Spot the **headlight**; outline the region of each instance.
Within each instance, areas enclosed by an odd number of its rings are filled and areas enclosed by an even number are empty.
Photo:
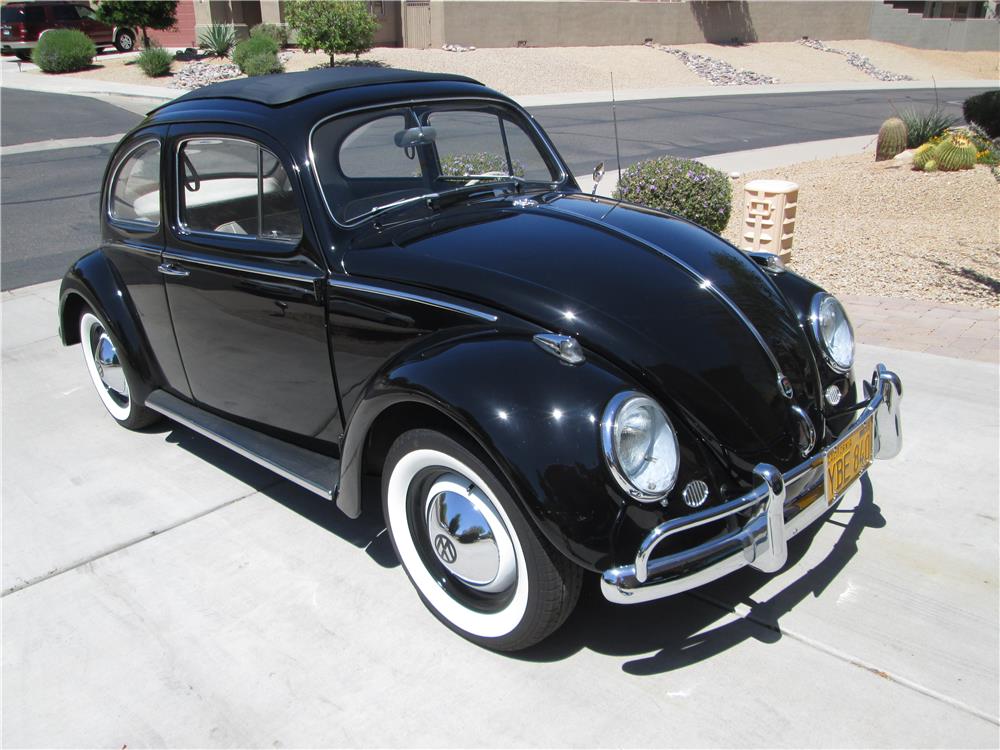
[[[812,300],[811,319],[813,332],[829,365],[839,372],[848,372],[853,364],[854,358],[854,336],[852,326],[841,304],[831,295],[819,292]]]
[[[604,412],[601,429],[604,452],[613,476],[630,496],[644,502],[659,501],[670,491],[676,482],[679,466],[679,454],[676,434],[665,412],[650,398],[635,392],[623,392],[612,398]]]

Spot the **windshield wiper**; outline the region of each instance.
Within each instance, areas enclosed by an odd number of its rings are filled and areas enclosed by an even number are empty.
[[[382,211],[421,201],[429,201],[441,197],[437,192],[429,193],[397,200],[383,205],[373,207],[355,217],[349,220],[353,222],[362,220]]]
[[[483,180],[508,181],[513,181],[522,185],[528,181],[525,178],[515,175],[497,172],[490,173],[461,175],[441,175],[436,179],[444,181],[460,181]]]

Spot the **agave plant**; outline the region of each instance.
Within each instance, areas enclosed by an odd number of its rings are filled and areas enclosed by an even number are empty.
[[[227,57],[236,42],[236,34],[235,29],[232,25],[214,24],[203,30],[198,39],[199,47],[216,57]]]
[[[958,122],[958,118],[952,116],[936,105],[933,109],[921,113],[914,110],[908,110],[898,114],[905,124],[907,129],[907,148],[914,148],[929,141],[933,138],[940,135]]]

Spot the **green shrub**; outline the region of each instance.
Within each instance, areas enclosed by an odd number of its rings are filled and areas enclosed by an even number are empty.
[[[502,154],[486,152],[450,154],[441,157],[441,175],[456,176],[493,173],[508,174],[506,157]],[[524,166],[513,160],[513,175],[523,177],[525,173]]]
[[[90,66],[96,53],[95,44],[82,32],[75,29],[53,29],[43,33],[32,53],[32,60],[44,73],[61,73],[82,70]]]
[[[719,234],[726,227],[731,212],[732,188],[728,176],[723,172],[694,161],[670,156],[636,163],[623,170],[613,197],[675,214],[701,225]]]
[[[278,44],[279,48],[283,48],[287,46],[288,42],[288,35],[287,30],[283,25],[264,23],[253,26],[250,30],[250,37],[264,36],[270,38]]]
[[[242,41],[237,44],[232,54],[233,62],[246,74],[245,66],[249,58],[268,55],[276,58],[279,49],[277,43],[271,38],[264,36],[257,36]]]
[[[158,77],[170,74],[173,57],[169,52],[158,46],[151,46],[142,50],[138,56],[137,63],[145,75],[149,77]]]
[[[298,32],[297,43],[307,52],[322,50],[330,56],[330,65],[334,66],[334,53],[352,53],[357,57],[371,48],[378,23],[367,7],[367,3],[347,0],[289,0],[284,4],[286,20],[289,26]]]
[[[1000,137],[1000,88],[970,97],[963,102],[963,114],[967,123],[978,125],[991,139]]]
[[[940,108],[936,107],[924,112],[918,112],[914,110],[908,110],[900,113],[899,118],[905,123],[907,130],[907,148],[915,148],[943,133],[949,128],[955,125],[958,120]]]
[[[284,72],[284,67],[275,54],[267,53],[262,53],[244,58],[241,68],[242,72],[251,77]]]
[[[213,24],[201,32],[198,38],[199,47],[215,57],[227,57],[236,42],[236,33],[233,25]]]

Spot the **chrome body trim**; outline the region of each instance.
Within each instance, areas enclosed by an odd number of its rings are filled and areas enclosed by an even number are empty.
[[[634,563],[603,571],[601,587],[604,598],[616,603],[628,604],[654,600],[686,591],[717,579],[748,565],[764,572],[776,572],[787,561],[787,541],[824,515],[842,497],[828,498],[826,483],[826,460],[828,453],[873,419],[873,457],[882,460],[898,455],[902,439],[899,406],[902,390],[899,377],[879,363],[865,389],[869,397],[860,414],[835,442],[783,475],[773,465],[759,464],[753,471],[759,483],[746,494],[715,507],[666,521],[649,532],[638,549]],[[724,533],[697,546],[654,559],[652,555],[659,544],[673,535],[738,515],[748,518],[739,530]],[[798,482],[795,496],[787,497],[786,487]],[[798,505],[812,496],[816,496],[805,508]],[[846,492],[859,485],[856,481]]]
[[[545,351],[570,364],[579,364],[587,360],[578,341],[573,337],[561,334],[545,333],[533,335],[533,341]]]
[[[328,286],[345,289],[421,303],[442,309],[470,316],[491,323],[499,320],[496,315],[462,305],[409,292],[340,279],[328,279]]]
[[[853,327],[846,311],[838,300],[827,292],[818,292],[813,296],[810,306],[809,318],[811,331],[826,364],[836,372],[843,374],[850,372],[854,362],[856,343]],[[819,307],[827,297],[833,299],[843,310],[848,327],[851,332],[852,346],[851,364],[845,367],[837,363],[830,353],[819,327]]]
[[[693,267],[669,251],[632,232],[620,227],[605,224],[600,220],[567,211],[550,205],[550,209],[580,222],[587,223],[611,230],[667,258],[685,271],[698,283],[699,287],[710,292],[720,301],[738,318],[754,337],[772,365],[780,381],[784,376],[777,358],[762,335],[746,315],[731,298]]]
[[[173,250],[165,250],[162,255],[165,265],[174,265],[168,261],[191,264],[207,267],[249,273],[292,281],[315,284],[323,279],[324,274],[317,270],[317,274],[302,273],[294,271],[261,266],[241,261],[199,255],[191,253]]]
[[[667,496],[676,483],[679,470],[678,466],[667,490],[661,493],[651,493],[641,490],[632,483],[621,468],[614,440],[614,428],[618,415],[625,404],[636,397],[652,401],[660,410],[671,433],[675,452],[679,453],[676,432],[668,416],[654,399],[636,391],[623,391],[612,397],[605,408],[600,425],[601,443],[605,461],[612,476],[629,497],[644,503],[659,502],[665,505]]]
[[[798,420],[804,433],[799,437],[804,437],[804,441],[799,440],[799,447],[800,455],[807,456],[811,453],[815,446],[817,438],[815,426],[808,414],[803,408],[795,404],[791,408]]]
[[[284,478],[328,500],[332,500],[337,492],[331,488],[321,486],[273,462],[263,455],[247,448],[205,427],[197,422],[182,415],[167,406],[150,399],[146,401],[146,406],[162,414],[170,419],[264,467]]]
[[[359,225],[372,218],[370,214],[346,223],[338,221],[327,199],[316,165],[313,143],[315,131],[321,126],[330,120],[359,112],[377,109],[389,109],[395,107],[438,102],[485,101],[509,107],[521,115],[530,126],[560,172],[558,179],[546,183],[556,188],[564,185],[569,176],[566,166],[547,136],[538,125],[535,120],[524,108],[512,101],[490,96],[454,96],[446,97],[411,98],[391,101],[351,108],[323,117],[310,128],[307,141],[308,145],[309,165],[316,187],[329,216],[336,226],[343,228],[351,228]]]

